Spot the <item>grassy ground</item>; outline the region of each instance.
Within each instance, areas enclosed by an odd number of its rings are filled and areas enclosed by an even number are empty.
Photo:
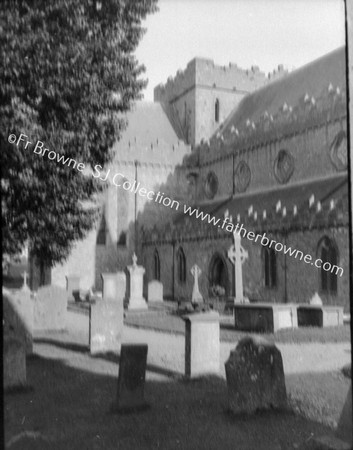
[[[272,334],[265,334],[266,338],[277,343],[296,343],[319,342],[323,343],[330,342],[350,342],[350,325],[345,325],[341,327],[330,327],[326,328],[306,327],[295,329],[284,329]],[[131,326],[178,334],[184,334],[185,330],[185,324],[182,318],[174,314],[163,311],[150,311],[143,313],[128,313],[125,319],[125,323]],[[222,322],[220,335],[221,341],[228,342],[235,342],[250,333],[244,332],[234,331],[231,316]]]
[[[253,416],[232,416],[227,411],[227,390],[225,380],[215,377],[193,382],[177,381],[148,372],[144,397],[151,407],[144,412],[121,415],[113,414],[110,410],[117,388],[117,366],[103,358],[91,358],[87,353],[59,350],[54,346],[47,346],[48,357],[34,357],[27,361],[27,379],[33,390],[5,396],[5,443],[13,442],[11,450],[49,449],[64,450],[89,450],[186,449],[207,449],[276,450],[297,449],[317,436],[333,433],[327,427],[295,415],[289,411],[259,413]]]

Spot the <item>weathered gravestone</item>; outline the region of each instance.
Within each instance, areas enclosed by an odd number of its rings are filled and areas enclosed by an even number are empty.
[[[126,412],[145,409],[148,406],[144,398],[144,390],[148,348],[147,344],[123,344],[121,347],[121,352],[119,366],[119,371],[117,395],[116,402],[113,407],[114,410],[118,412]]]
[[[24,342],[19,339],[12,336],[4,336],[3,360],[4,390],[6,391],[11,389],[24,387],[26,384],[26,354]]]
[[[89,337],[90,353],[93,354],[107,352],[119,352],[122,340],[123,326],[123,301],[111,301],[97,300],[96,302],[90,305],[89,324]]]
[[[117,297],[117,278],[116,273],[102,273],[101,275],[103,283],[102,293],[103,300],[108,301],[112,301],[116,299]]]
[[[120,271],[118,271],[116,275],[117,283],[117,295],[116,299],[120,301],[123,300],[124,302],[126,295],[126,275],[124,272]]]
[[[72,301],[75,300],[74,291],[75,293],[80,290],[80,276],[76,275],[71,275],[66,277],[67,283],[67,297],[68,301]]]
[[[182,317],[185,321],[185,376],[191,378],[198,377],[210,374],[219,374],[220,365],[220,333],[219,316],[218,312],[211,311],[212,312],[196,313]]]
[[[153,280],[148,283],[148,302],[162,302],[163,300],[163,284],[157,280]]]
[[[143,276],[146,270],[141,266],[137,265],[137,257],[134,252],[133,259],[133,264],[130,266],[128,266],[128,269],[130,277],[130,294],[128,302],[128,310],[144,309],[148,309],[147,304],[143,296]]]
[[[9,337],[16,337],[24,343],[27,354],[32,354],[33,350],[33,302],[31,298],[29,290],[19,290],[10,292],[3,293],[3,334]]]
[[[34,300],[34,330],[62,330],[66,328],[67,305],[67,295],[66,290],[54,285],[50,285],[39,288]]]
[[[228,391],[229,405],[230,410],[234,413],[254,413],[257,409],[282,408],[286,406],[287,400],[282,358],[281,354],[274,344],[270,343],[263,338],[245,337],[238,344],[235,349],[231,352],[228,360],[225,364]]]

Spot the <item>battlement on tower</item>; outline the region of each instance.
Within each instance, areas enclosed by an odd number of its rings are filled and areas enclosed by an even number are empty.
[[[256,66],[253,66],[249,69],[243,69],[238,67],[236,63],[231,63],[227,66],[220,66],[215,64],[213,60],[204,58],[193,58],[187,65],[186,70],[178,70],[174,77],[169,77],[166,83],[157,85],[154,90],[154,100],[159,102],[172,101],[176,99],[194,87],[216,88],[224,90],[237,91],[244,93],[249,93],[261,87],[269,81],[269,77]],[[274,73],[277,77],[285,73],[281,65],[281,69]]]

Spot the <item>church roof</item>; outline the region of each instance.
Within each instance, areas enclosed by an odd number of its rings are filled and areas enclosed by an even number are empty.
[[[226,213],[233,218],[233,224],[238,222],[251,229],[264,229],[276,231],[276,229],[327,226],[343,222],[343,215],[347,214],[348,194],[348,181],[346,172],[334,176],[288,185],[281,188],[271,189],[265,191],[240,194],[225,200],[214,201],[199,206],[199,210],[223,220]],[[184,214],[179,214],[174,221],[176,226],[185,226],[186,221],[192,223],[194,228],[198,223],[218,230],[215,226],[194,217],[189,217]]]
[[[341,91],[346,89],[346,65],[345,48],[341,47],[322,57],[270,83],[246,96],[224,123],[222,129],[222,134],[233,127],[238,128],[245,125],[247,121],[254,122],[258,122],[265,114],[274,115],[286,104],[290,108],[300,103],[300,100],[307,95],[311,98],[317,99],[331,84],[333,89],[339,88]]]
[[[125,144],[130,142],[131,144],[135,142],[142,146],[147,146],[158,143],[164,144],[172,146],[178,144],[178,138],[160,103],[149,102],[145,101],[138,101],[126,115],[128,123],[126,130],[122,133],[122,137],[119,143]]]

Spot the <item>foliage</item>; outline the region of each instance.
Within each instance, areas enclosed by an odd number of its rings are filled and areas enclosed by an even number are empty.
[[[20,252],[26,241],[30,241],[32,254],[46,264],[51,265],[66,258],[75,240],[83,238],[92,227],[97,215],[97,207],[84,207],[85,203],[96,199],[104,183],[98,182],[91,176],[33,153],[34,142],[43,141],[45,147],[92,167],[97,164],[104,166],[112,160],[111,148],[126,126],[121,114],[129,109],[133,100],[138,99],[146,81],[139,78],[144,70],[133,54],[144,32],[140,21],[156,10],[156,0],[52,0],[4,1],[0,13],[0,43],[2,63],[0,69],[0,135],[2,178],[1,190],[2,202],[3,252],[9,254]],[[11,132],[18,137],[22,131],[33,144],[26,149],[22,145],[10,144],[7,140]]]

